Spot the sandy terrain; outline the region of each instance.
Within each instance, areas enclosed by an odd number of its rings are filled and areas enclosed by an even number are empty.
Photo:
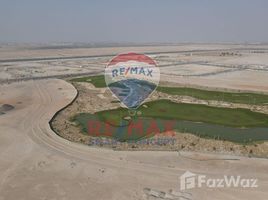
[[[232,89],[268,92],[268,45],[262,45],[206,44],[182,44],[175,46],[161,46],[129,47],[69,48],[65,47],[58,48],[39,46],[4,46],[0,48],[0,83],[14,82],[23,80],[53,78],[61,78],[73,76],[82,76],[103,73],[107,62],[117,53],[128,52],[135,52],[148,53],[157,63],[160,68],[161,74],[161,81],[172,81],[176,84],[191,85],[207,87]]]
[[[130,47],[132,46],[122,47],[102,47],[96,48],[92,47],[86,48],[70,48],[62,46],[61,48],[56,48],[52,46],[45,46],[36,45],[37,46],[29,45],[8,45],[10,46],[3,45],[0,49],[0,60],[10,59],[35,58],[45,57],[48,58],[58,57],[81,56],[89,56],[104,55],[108,55],[106,54],[112,55],[124,52],[159,52],[180,51],[203,50],[214,50],[219,49],[240,48],[245,46],[243,45],[232,45],[210,44],[206,45],[202,44],[180,44],[182,45],[170,46],[136,46]],[[248,45],[252,48],[255,48],[255,45]]]
[[[227,160],[230,156],[203,155],[190,153],[179,154],[175,152],[116,152],[109,150],[94,148],[79,144],[70,142],[56,135],[50,128],[48,122],[56,111],[68,104],[75,96],[76,92],[73,86],[61,80],[50,79],[45,81],[31,81],[0,86],[1,96],[1,104],[10,104],[16,108],[0,116],[0,200],[23,199],[27,200],[46,199],[55,199],[59,200],[68,199],[116,200],[177,199],[187,199],[178,196],[183,196],[189,199],[198,199],[202,200],[213,199],[221,200],[231,199],[235,200],[246,199],[253,199],[266,200],[268,195],[268,161],[264,159],[235,157],[235,160]],[[220,178],[224,175],[240,175],[246,178],[258,178],[258,188],[225,188],[211,189],[206,187],[188,190],[191,194],[174,192],[179,190],[179,177],[188,170],[194,173],[203,174],[209,177]],[[162,195],[167,197],[157,198]]]

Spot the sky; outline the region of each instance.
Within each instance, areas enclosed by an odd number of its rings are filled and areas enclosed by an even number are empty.
[[[176,43],[183,42],[247,42],[251,43],[260,42],[268,42],[268,0],[0,0],[0,42],[37,43],[71,42],[94,43],[114,43],[135,42],[133,43],[172,42]]]

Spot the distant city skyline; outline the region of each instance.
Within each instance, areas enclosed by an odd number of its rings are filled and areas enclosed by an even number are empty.
[[[257,43],[268,43],[268,14],[267,10],[268,6],[268,1],[264,0],[204,0],[200,1],[192,0],[116,0],[112,1],[104,0],[78,0],[74,1],[68,0],[48,0],[44,1],[38,0],[0,0],[1,4],[0,9],[0,42],[35,43],[72,43],[76,42],[85,43],[179,43],[188,42],[193,43],[197,42],[220,43]]]

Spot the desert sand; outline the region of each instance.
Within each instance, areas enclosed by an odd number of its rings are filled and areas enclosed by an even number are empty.
[[[6,84],[0,86],[1,96],[1,104],[8,104],[14,106],[13,109],[0,116],[0,200],[24,199],[29,200],[44,199],[71,200],[89,199],[96,200],[112,200],[181,199],[197,199],[204,200],[211,199],[224,200],[229,199],[238,200],[253,199],[266,200],[268,195],[268,163],[266,159],[251,158],[222,155],[169,152],[131,152],[123,151],[118,152],[111,150],[91,147],[84,145],[70,142],[58,136],[50,129],[49,122],[55,113],[72,101],[76,94],[75,88],[70,84],[62,80],[53,79]],[[220,178],[224,175],[239,175],[246,178],[258,178],[258,188],[225,188],[211,189],[206,187],[187,190],[187,193],[180,193],[180,182],[179,178],[186,170],[211,177]]]
[[[161,81],[170,81],[177,85],[187,85],[211,88],[251,91],[268,93],[268,45],[246,45],[224,44],[180,44],[182,45],[164,46],[118,47],[80,48],[68,48],[63,46],[58,48],[43,46],[4,46],[0,48],[0,83],[10,83],[24,80],[54,78],[61,78],[99,74],[103,73],[106,65],[112,57],[118,53],[136,52],[141,53],[146,53],[154,59],[160,68],[161,74]]]

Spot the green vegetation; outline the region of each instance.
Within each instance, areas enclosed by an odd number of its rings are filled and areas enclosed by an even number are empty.
[[[150,132],[146,131],[149,126],[150,126],[150,120],[146,119],[140,119],[138,123],[141,122],[143,127],[139,130],[133,130],[129,131],[129,127],[130,123],[137,123],[137,119],[133,119],[131,122],[129,121],[122,120],[122,122],[120,125],[116,126],[111,122],[113,121],[107,121],[105,122],[99,119],[97,115],[92,114],[88,113],[81,113],[72,118],[72,122],[73,121],[80,125],[81,128],[84,134],[88,134],[95,137],[100,136],[107,137],[111,137],[120,141],[136,141],[145,138],[153,136],[155,133]],[[160,125],[160,132],[163,132],[163,125]],[[90,125],[95,130],[89,130]],[[164,123],[159,120],[157,120],[157,123]],[[109,120],[113,120],[112,116]]]
[[[241,143],[245,143],[255,141],[268,140],[268,116],[264,114],[258,113],[245,109],[235,109],[211,107],[203,105],[191,104],[175,103],[168,100],[160,100],[146,103],[147,107],[142,106],[138,109],[142,114],[133,118],[130,120],[126,120],[126,116],[129,116],[128,110],[123,108],[98,112],[94,115],[86,113],[80,114],[74,117],[74,121],[81,125],[84,132],[88,132],[88,121],[91,120],[99,121],[103,127],[108,124],[114,127],[110,136],[123,141],[138,140],[142,138],[151,136],[156,133],[148,129],[150,128],[153,119],[159,128],[159,132],[163,132],[165,123],[171,120],[176,122],[173,128],[182,132],[188,132],[202,137],[217,138]],[[129,127],[133,124],[137,123],[140,119],[142,123],[142,130],[134,130],[134,133],[129,134]],[[107,136],[104,130],[102,135]]]
[[[251,143],[257,141],[261,141],[268,140],[268,115],[260,113],[253,112],[247,109],[237,109],[214,107],[204,105],[177,103],[167,100],[160,100],[146,103],[146,107],[141,106],[138,110],[141,115],[130,118],[128,110],[123,108],[98,112],[94,114],[82,113],[75,116],[72,120],[81,126],[83,132],[91,134],[89,128],[89,120],[101,123],[101,136],[112,137],[121,141],[125,141],[138,140],[142,138],[150,137],[156,133],[150,129],[152,121],[156,122],[160,132],[164,131],[165,123],[171,120],[177,122],[172,129],[182,132],[191,133],[201,137],[218,139],[231,141],[239,143]],[[268,104],[268,95],[236,92],[237,93],[204,90],[191,88],[159,87],[156,90],[172,95],[191,96],[198,99],[209,100],[215,100],[235,103],[252,104]],[[99,88],[106,86],[103,74],[98,76],[86,77],[73,79],[74,82],[88,82]],[[129,133],[129,126],[142,121],[142,129]],[[106,130],[108,124],[109,131]]]
[[[103,75],[99,75],[95,76],[91,76],[79,78],[72,79],[71,81],[74,82],[86,82],[91,83],[97,88],[101,88],[106,87],[106,85],[105,80]]]
[[[232,103],[251,104],[259,105],[262,104],[268,104],[268,95],[251,93],[229,92],[213,91],[197,89],[193,88],[179,87],[166,87],[160,86],[157,88],[157,92],[158,91],[172,95],[190,96],[198,99],[207,100],[214,100],[228,102]],[[106,87],[106,85],[105,80],[103,75],[99,75],[97,76],[92,76],[73,79],[70,81],[79,82],[87,82],[92,83],[95,87],[99,88]]]
[[[111,103],[120,103],[120,101],[118,100],[115,100],[111,101]]]
[[[253,112],[249,110],[240,108],[236,109],[215,107],[212,107],[204,105],[195,104],[175,103],[171,101],[167,100],[158,100],[147,103],[148,108],[141,107],[137,110],[142,112],[142,118],[147,118],[173,120],[181,120],[208,123],[234,127],[260,127],[258,126],[268,127],[268,115],[260,113]],[[116,125],[120,125],[124,117],[128,116],[128,110],[123,108],[119,108],[113,110],[97,112],[96,114],[100,120],[105,121],[112,121]]]
[[[162,92],[165,93],[173,95],[190,96],[198,99],[207,100],[213,100],[229,102],[235,103],[248,104],[263,104],[267,103],[268,105],[268,95],[249,93],[227,92],[215,91],[211,91],[198,89],[181,87],[182,88],[176,87],[158,87],[157,90]]]

